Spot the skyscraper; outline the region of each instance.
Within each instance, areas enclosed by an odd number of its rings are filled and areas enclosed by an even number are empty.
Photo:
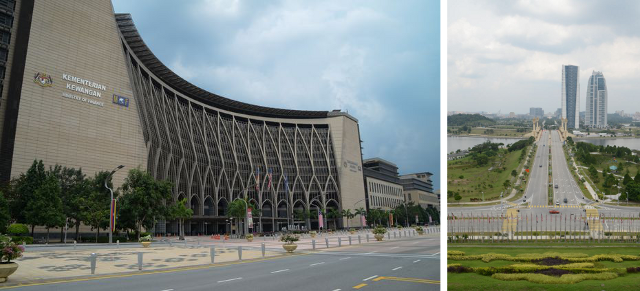
[[[562,118],[566,118],[568,120],[567,125],[568,128],[579,128],[579,67],[571,65],[562,65],[562,91],[561,95],[562,111]]]
[[[602,72],[593,71],[588,83],[586,99],[586,109],[585,124],[590,127],[602,128],[607,126],[607,113],[608,93],[605,79]]]

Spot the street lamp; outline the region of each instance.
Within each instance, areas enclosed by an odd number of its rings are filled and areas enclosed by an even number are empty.
[[[115,172],[123,168],[124,166],[125,165],[120,165],[115,168],[115,169],[111,171],[107,177],[105,179],[105,183],[104,181],[105,188],[109,189],[110,193],[111,200],[110,201],[110,209],[109,236],[109,244],[112,244],[112,236],[114,225],[114,219],[115,215],[114,210],[114,202],[113,191],[112,189],[108,187],[108,182],[109,180]]]

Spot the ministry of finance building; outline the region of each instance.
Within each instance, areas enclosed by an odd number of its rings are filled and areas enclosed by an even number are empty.
[[[187,234],[228,232],[227,209],[230,202],[239,198],[249,198],[262,208],[261,216],[253,218],[255,231],[273,231],[292,224],[315,229],[320,223],[317,216],[301,219],[292,213],[299,211],[321,211],[327,214],[332,209],[355,209],[354,203],[365,198],[359,128],[356,118],[339,111],[307,111],[271,108],[243,103],[208,92],[181,78],[159,61],[145,44],[128,14],[115,14],[110,1],[50,0],[0,0],[0,68],[1,72],[0,127],[0,181],[5,182],[26,171],[35,159],[42,159],[46,165],[58,164],[82,169],[89,174],[123,165],[127,168],[114,174],[114,185],[121,185],[128,169],[139,167],[150,172],[155,178],[169,180],[174,184],[173,197],[175,201],[186,198],[195,214],[185,224]],[[160,222],[154,231],[161,233],[177,233],[177,222]],[[325,227],[331,223],[324,215],[322,223]]]

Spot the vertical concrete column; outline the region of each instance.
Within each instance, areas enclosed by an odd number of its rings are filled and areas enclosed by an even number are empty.
[[[215,246],[211,246],[210,251],[210,255],[211,263],[213,264],[215,260]]]
[[[143,260],[143,254],[142,252],[138,252],[138,269],[141,270],[142,270]]]
[[[90,256],[90,260],[91,274],[95,274],[96,264],[97,259],[97,255],[94,253],[93,252]]]

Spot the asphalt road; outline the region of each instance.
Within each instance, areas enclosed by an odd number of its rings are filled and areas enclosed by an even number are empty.
[[[139,274],[92,277],[80,280],[69,279],[59,283],[44,283],[37,285],[17,287],[21,290],[133,290],[150,291],[213,290],[220,289],[229,290],[350,290],[354,288],[362,290],[440,290],[439,282],[440,278],[440,246],[438,234],[331,249],[326,251],[301,253],[258,261],[205,266],[191,270],[176,270],[148,272]]]

